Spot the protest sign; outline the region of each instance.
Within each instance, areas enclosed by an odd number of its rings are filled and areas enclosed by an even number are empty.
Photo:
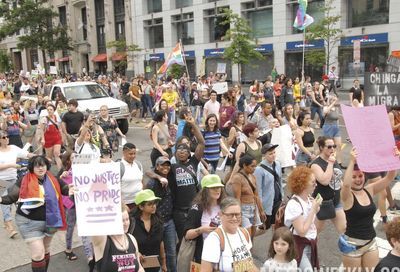
[[[49,73],[55,75],[57,75],[57,67],[55,66],[50,66],[50,68]]]
[[[73,181],[75,192],[74,196],[76,207],[78,234],[80,236],[113,235],[123,233],[122,215],[121,206],[120,163],[111,163],[74,164],[72,165]]]
[[[212,90],[216,91],[218,95],[219,94],[222,94],[228,91],[228,83],[226,82],[217,82],[212,85]]]
[[[272,144],[278,144],[279,146],[275,149],[276,153],[276,160],[280,162],[282,167],[286,167],[295,166],[295,163],[296,164],[292,155],[293,151],[293,135],[291,129],[289,125],[284,125],[277,128],[273,128],[272,132],[271,143]]]
[[[368,106],[378,105],[383,104],[389,106],[399,106],[400,92],[399,93],[400,85],[400,72],[382,72],[380,73],[365,73],[364,84],[364,95],[365,99],[364,104]]]
[[[386,110],[386,106],[382,105],[358,108],[349,107],[342,104],[341,107],[347,131],[353,145],[355,147],[358,154],[357,162],[361,170],[365,172],[379,172],[400,169],[400,162],[399,158],[394,156],[394,151],[395,143],[392,130]]]
[[[216,73],[224,73],[222,74],[226,73],[226,63],[217,63],[217,69]]]

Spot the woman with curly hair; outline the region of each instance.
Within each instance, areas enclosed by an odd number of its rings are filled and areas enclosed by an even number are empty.
[[[284,224],[292,230],[298,255],[296,260],[301,271],[313,271],[313,268],[319,268],[319,264],[317,250],[317,229],[315,223],[316,215],[319,210],[320,204],[322,200],[318,198],[314,199],[311,196],[316,186],[316,179],[311,169],[305,166],[297,166],[288,177],[288,188],[293,194],[285,209]]]
[[[387,254],[387,256],[382,259],[375,268],[374,272],[395,271],[394,269],[399,267],[400,261],[400,217],[396,217],[386,225],[386,233],[387,239],[391,246],[392,246],[392,250]]]

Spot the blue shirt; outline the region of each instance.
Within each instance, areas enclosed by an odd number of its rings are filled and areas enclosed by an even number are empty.
[[[218,161],[220,157],[220,150],[221,152],[220,143],[221,135],[219,131],[219,130],[215,131],[205,131],[204,130],[203,135],[205,142],[204,159],[208,161]]]

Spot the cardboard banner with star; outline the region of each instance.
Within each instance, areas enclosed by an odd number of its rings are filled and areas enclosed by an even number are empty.
[[[78,235],[83,236],[111,235],[122,234],[123,230],[121,206],[121,193],[120,170],[120,164],[114,162],[110,163],[74,164],[72,165],[73,181],[75,192],[74,196],[76,208]]]

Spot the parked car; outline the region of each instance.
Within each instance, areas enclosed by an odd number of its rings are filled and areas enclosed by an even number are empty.
[[[60,95],[64,96],[67,100],[74,99],[78,100],[78,111],[85,112],[89,111],[97,115],[101,106],[106,105],[109,109],[109,114],[117,120],[119,128],[123,134],[127,134],[129,127],[128,119],[129,115],[129,109],[127,104],[120,100],[110,97],[103,87],[94,82],[73,82],[69,83],[59,83],[52,86],[49,96],[52,101],[55,101]]]

